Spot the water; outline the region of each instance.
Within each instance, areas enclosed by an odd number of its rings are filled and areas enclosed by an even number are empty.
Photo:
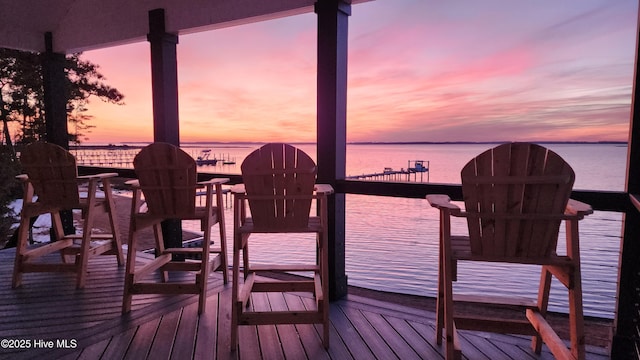
[[[438,212],[430,207],[426,200],[358,195],[348,194],[346,198],[346,269],[349,284],[379,290],[435,297],[437,282],[438,236]],[[610,318],[614,315],[622,214],[598,211],[581,222],[581,251],[585,315]],[[396,145],[368,144],[347,146],[347,176],[381,172],[386,166],[397,170],[408,167],[410,160],[429,160],[430,169],[429,180],[433,183],[460,183],[459,172],[467,161],[494,144],[460,144]],[[550,144],[546,146],[558,153],[573,166],[576,176],[575,189],[623,190],[626,164],[626,146],[611,144]],[[459,280],[455,285],[457,293],[475,292],[496,293],[495,283],[500,283],[500,294],[535,295],[540,270],[534,266],[507,267],[497,263],[482,267],[464,262],[459,264]],[[281,238],[271,235],[252,235],[252,261],[265,263],[272,259],[293,263],[300,260],[313,261],[314,237],[307,236],[287,240],[286,244],[278,243]],[[183,145],[184,150],[196,157],[202,149],[212,149],[212,157],[236,160],[235,164],[200,167],[199,171],[239,174],[242,159],[260,145],[228,144]],[[567,296],[561,285],[555,281],[552,287],[550,308],[555,311],[567,312]],[[226,212],[228,242],[232,241],[232,211],[228,208]],[[315,144],[296,145],[315,159],[316,149]],[[282,260],[281,246],[286,246],[295,252]],[[465,225],[462,221],[454,222],[454,231],[464,232]],[[186,224],[185,228],[199,232],[199,226]],[[559,252],[563,253],[563,234],[560,235]]]

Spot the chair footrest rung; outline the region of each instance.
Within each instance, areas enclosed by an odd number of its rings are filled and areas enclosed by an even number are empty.
[[[248,271],[255,272],[297,272],[312,271],[314,272],[319,270],[319,267],[316,265],[295,264],[291,265],[252,265]]]
[[[113,234],[107,233],[105,234],[92,234],[90,240],[94,241],[103,240],[112,240],[113,238]],[[83,234],[68,234],[70,235],[65,235],[63,239],[70,239],[79,240],[83,239]]]
[[[171,261],[171,254],[165,254],[156,258],[150,262],[137,269],[133,275],[134,277],[133,282],[136,283],[142,278],[154,271],[160,268]]]
[[[251,292],[313,292],[315,288],[315,282],[312,280],[290,281],[261,281],[255,280],[250,289]]]
[[[501,317],[454,315],[456,328],[468,330],[492,332],[517,334],[526,335],[536,335],[536,332],[533,326],[525,318],[521,319],[513,319]]]
[[[537,304],[535,300],[529,298],[519,297],[514,297],[487,295],[470,295],[456,294],[453,298],[455,303],[469,303],[489,305],[499,305],[511,307],[533,308],[537,308]]]
[[[573,359],[574,357],[563,341],[551,327],[545,318],[539,312],[532,310],[527,310],[526,316],[540,335],[543,341],[547,346],[556,358]]]
[[[76,264],[72,263],[22,263],[19,271],[25,273],[30,272],[76,272],[79,268]]]
[[[32,258],[37,258],[51,253],[57,251],[59,251],[65,248],[72,246],[73,244],[72,240],[68,239],[64,240],[61,240],[33,248],[31,248],[24,252],[22,255],[25,260]]]
[[[186,248],[169,248],[165,249],[164,253],[181,254],[202,254],[203,252],[203,248],[197,247],[192,247],[188,248],[184,247]]]
[[[202,262],[192,262],[194,261],[189,262],[185,261],[186,262],[172,262],[167,263],[160,268],[160,270],[165,271],[202,271]]]
[[[146,283],[142,282],[140,283],[134,283],[129,289],[130,293],[135,294],[196,294],[200,293],[200,288],[197,284],[191,283]]]

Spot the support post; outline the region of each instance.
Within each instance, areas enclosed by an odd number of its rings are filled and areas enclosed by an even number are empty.
[[[177,35],[165,32],[165,14],[164,9],[149,10],[149,32],[147,39],[150,44],[151,59],[154,139],[155,142],[164,142],[180,146],[179,129],[178,96],[177,53],[176,48],[178,41]],[[165,247],[182,247],[182,229],[180,220],[166,220],[161,224]]]
[[[637,305],[640,301],[640,242],[640,211],[632,207],[623,214],[623,223],[619,267],[618,290],[618,297],[611,351],[611,359],[640,359],[640,310]],[[640,40],[640,24],[638,24],[636,43],[636,53],[629,135],[626,183],[626,193],[640,195],[640,93],[637,88],[640,83],[640,70],[638,61],[640,57],[640,48],[638,44]]]
[[[346,178],[346,121],[347,85],[348,18],[351,13],[351,4],[341,0],[320,0],[315,3],[315,11],[318,17],[317,72],[317,142],[318,182],[331,184],[334,188],[337,180]],[[345,268],[345,193],[336,193],[328,200],[329,254],[329,291],[331,300],[339,299],[347,294],[347,278]]]
[[[44,37],[45,45],[45,51],[42,55],[42,66],[44,98],[44,102],[45,128],[46,132],[45,139],[46,141],[60,146],[68,150],[69,148],[69,141],[66,104],[68,99],[66,88],[67,78],[65,72],[65,64],[66,58],[65,54],[57,53],[53,52],[53,38],[51,32],[46,32]],[[75,228],[73,224],[73,216],[71,210],[64,210],[60,212],[63,230],[66,235],[75,234]],[[53,230],[52,233],[51,231],[53,241]]]

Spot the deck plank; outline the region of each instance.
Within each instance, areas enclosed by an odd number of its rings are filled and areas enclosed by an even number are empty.
[[[276,360],[284,358],[284,355],[279,336],[275,325],[265,325],[257,327],[260,346],[262,359],[270,360],[271,359]],[[271,309],[271,307],[266,293],[253,293],[251,296],[253,306],[255,311],[267,311]],[[292,339],[284,339],[288,341],[292,341]]]
[[[322,331],[322,327],[320,325],[314,326],[307,324],[295,325],[295,330],[297,331],[302,342],[303,347],[308,359],[317,359],[319,360],[331,358],[328,352],[324,349],[320,335]],[[316,307],[315,303],[312,299],[306,298],[307,302],[306,302],[299,296],[291,294],[285,294],[284,297],[289,308],[311,309]],[[330,330],[330,345],[337,355],[340,350],[342,354],[349,354],[342,342],[338,341],[334,331]],[[336,358],[349,359],[348,355],[344,355],[343,357],[333,357]]]
[[[297,329],[295,325],[287,324],[277,326],[278,333],[283,351],[288,357],[296,359],[303,359],[307,357]],[[275,311],[287,311],[304,309],[303,305],[292,302],[286,303],[283,293],[268,293],[267,297],[271,309]],[[312,327],[312,325],[305,325],[308,327]],[[305,326],[298,326],[302,328]]]
[[[431,344],[435,338],[435,329],[423,323],[410,322],[404,319],[388,316],[386,318],[389,323],[417,354],[422,359],[438,359],[443,357]]]
[[[108,346],[111,339],[106,339],[101,341],[94,344],[90,345],[83,349],[77,358],[79,360],[88,360],[97,359],[101,358]]]
[[[162,317],[154,337],[149,353],[148,357],[152,359],[170,359],[171,352],[174,344],[185,340],[187,339],[178,339],[176,335],[181,313],[181,310],[176,310]]]
[[[122,359],[125,355],[134,336],[137,329],[135,328],[131,328],[113,337],[109,343],[102,357],[104,359]],[[54,359],[57,354],[51,354]]]
[[[398,358],[403,359],[414,359],[418,360],[419,356],[413,348],[409,346],[405,340],[391,324],[387,321],[383,315],[370,311],[363,312],[363,314],[372,327],[377,331]]]
[[[0,338],[26,339],[31,338],[76,340],[78,345],[75,349],[34,349],[24,350],[0,349],[0,358],[23,359],[178,359],[260,359],[279,358],[302,359],[443,359],[444,347],[435,344],[434,313],[424,309],[353,295],[331,303],[330,348],[325,351],[321,341],[322,325],[241,326],[239,344],[235,351],[230,351],[231,306],[231,285],[224,285],[219,274],[212,274],[209,283],[209,294],[205,315],[197,315],[197,295],[134,295],[132,312],[121,315],[122,287],[125,268],[118,267],[112,257],[99,257],[91,260],[86,289],[75,290],[75,277],[62,274],[26,274],[23,288],[10,289],[14,250],[0,250]],[[532,354],[529,337],[461,331],[464,358],[539,359],[553,359],[546,346],[540,358]],[[278,309],[300,309],[316,307],[314,300],[305,294],[289,293],[284,295],[256,294],[251,306]],[[608,360],[606,349],[588,346],[587,360]]]
[[[139,326],[129,346],[129,348],[125,356],[124,360],[130,359],[132,360],[149,358],[149,352],[160,322],[161,318],[156,318]]]
[[[197,304],[195,303],[181,309],[181,315],[176,332],[175,338],[180,340],[174,343],[173,346],[170,359],[175,360],[179,360],[187,358],[193,358],[196,338],[197,334],[197,328],[198,320],[196,316],[190,316],[191,313],[196,312],[197,314]]]
[[[366,319],[360,310],[344,307],[343,311],[349,320],[358,330],[357,331],[363,338],[372,340],[366,342],[371,351],[378,356],[380,356],[384,359],[394,359],[399,358],[389,347],[381,336],[376,331]]]

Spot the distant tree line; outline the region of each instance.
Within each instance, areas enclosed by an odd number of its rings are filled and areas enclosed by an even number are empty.
[[[0,117],[2,121],[2,130],[0,138],[0,247],[10,234],[14,216],[8,206],[10,202],[20,196],[20,186],[14,177],[21,172],[14,145],[19,146],[46,139],[42,60],[42,54],[8,49],[0,48]],[[104,76],[98,71],[98,65],[81,59],[79,53],[66,56],[65,64],[66,82],[64,88],[68,99],[66,104],[70,143],[78,144],[88,139],[87,135],[94,126],[89,123],[92,116],[87,113],[89,100],[93,96],[105,102],[122,105],[124,96],[117,89],[106,84]]]

